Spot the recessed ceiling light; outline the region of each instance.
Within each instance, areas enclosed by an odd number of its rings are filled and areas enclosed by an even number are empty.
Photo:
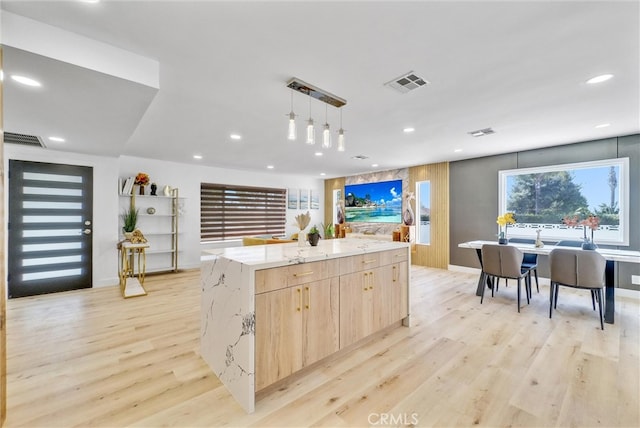
[[[201,155],[193,155],[193,158],[199,160],[203,158],[203,156]]]
[[[405,133],[411,133],[415,131],[415,128],[411,127],[406,127],[408,128],[404,128],[403,131]]]
[[[29,86],[36,87],[40,87],[41,83],[33,79],[24,76],[16,75],[11,75],[11,78],[15,81],[24,85]]]
[[[351,159],[359,160],[363,160],[368,158],[368,156],[364,155],[354,155],[356,156],[352,156]]]
[[[234,140],[240,140],[242,138],[241,135],[237,134],[230,134],[230,138]]]
[[[320,176],[326,176],[326,173],[322,172],[321,174],[320,172]]]
[[[597,76],[596,76],[586,81],[587,84],[594,84],[604,82],[612,78],[614,74],[605,74]]]
[[[82,2],[87,3],[91,3],[93,4],[98,3],[101,1],[99,0],[80,0]]]
[[[605,123],[597,125],[596,124],[595,128],[605,128],[610,126],[610,123]]]
[[[463,151],[462,149],[458,148],[453,151],[456,153],[458,153]]]
[[[321,152],[315,152],[314,155],[320,157],[318,156],[323,156],[323,153]]]
[[[274,166],[273,165],[269,165],[268,164],[267,169],[274,169]]]
[[[373,168],[380,166],[376,163],[375,163],[371,165],[373,167],[375,167]]]
[[[52,136],[48,137],[49,140],[55,142],[65,142],[65,139],[60,137]]]

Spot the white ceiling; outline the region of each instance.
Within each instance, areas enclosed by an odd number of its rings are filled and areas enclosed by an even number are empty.
[[[640,5],[638,1],[502,2],[365,1],[331,2],[106,1],[94,4],[78,1],[2,1],[3,16],[20,15],[159,61],[159,89],[5,45],[4,75],[20,72],[42,81],[42,88],[27,88],[5,78],[4,103],[5,131],[42,135],[62,135],[68,140],[62,144],[46,143],[52,149],[111,156],[128,155],[215,166],[263,171],[272,164],[275,172],[334,177],[630,134],[640,132]],[[286,141],[286,130],[291,94],[285,83],[294,76],[348,100],[342,112],[348,151],[341,153],[332,148],[319,157],[313,155],[321,147],[306,145],[302,139],[303,124],[309,115],[309,98],[296,92],[293,107],[298,116],[298,142]],[[383,84],[411,70],[432,83],[403,95]],[[325,104],[313,99],[310,110],[317,126],[325,122]],[[587,78],[610,72],[616,77],[600,85],[586,85]],[[492,126],[496,134],[473,139],[467,132]],[[329,106],[329,122],[334,132],[339,126],[339,111]],[[231,141],[230,133],[242,134],[241,141]],[[412,135],[401,132],[408,126],[416,128]],[[12,38],[3,25],[3,41]],[[612,124],[605,128],[594,128],[603,122]],[[356,155],[369,156],[366,160],[352,159]],[[194,161],[194,153],[204,157]]]

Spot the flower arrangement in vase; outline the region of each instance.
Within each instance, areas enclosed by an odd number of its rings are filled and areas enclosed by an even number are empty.
[[[309,211],[304,214],[300,214],[295,217],[296,224],[299,229],[298,238],[298,246],[305,246],[305,236],[303,232],[310,222],[311,217]]]
[[[144,187],[145,186],[149,184],[150,180],[149,175],[145,173],[141,172],[139,172],[136,176],[134,182],[134,184],[139,185],[140,189],[139,193],[140,195],[144,195],[145,194]]]
[[[506,212],[505,214],[498,216],[496,222],[499,226],[498,243],[504,245],[508,243],[507,233],[508,225],[511,224],[515,224],[516,220],[513,212]]]
[[[567,216],[563,217],[563,223],[569,227],[573,227],[582,226],[583,230],[583,239],[582,250],[595,250],[597,246],[594,241],[594,231],[599,228],[599,218],[591,213],[587,213],[585,219],[581,220],[577,214],[571,217]],[[591,229],[591,235],[589,239],[587,233],[587,228]]]

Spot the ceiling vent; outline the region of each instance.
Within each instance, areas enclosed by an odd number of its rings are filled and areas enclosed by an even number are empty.
[[[484,128],[486,129],[482,129],[474,131],[468,132],[468,134],[474,137],[479,137],[492,134],[496,132],[491,128]]]
[[[44,148],[46,147],[40,137],[31,135],[8,132],[4,132],[4,144],[14,144],[33,147],[40,147]]]
[[[390,87],[401,93],[406,93],[410,91],[426,85],[430,83],[426,80],[418,76],[412,71],[407,73],[384,84]]]
[[[352,159],[359,160],[363,160],[368,159],[368,156],[362,155],[356,155],[352,157]]]

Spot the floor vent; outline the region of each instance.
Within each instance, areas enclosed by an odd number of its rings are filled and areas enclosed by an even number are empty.
[[[406,93],[410,91],[426,85],[430,83],[426,80],[418,76],[412,71],[410,71],[397,78],[385,83],[385,85],[390,87],[401,93]]]
[[[36,147],[40,147],[44,148],[46,147],[40,137],[31,135],[8,132],[4,132],[4,144],[14,144],[26,146]]]

